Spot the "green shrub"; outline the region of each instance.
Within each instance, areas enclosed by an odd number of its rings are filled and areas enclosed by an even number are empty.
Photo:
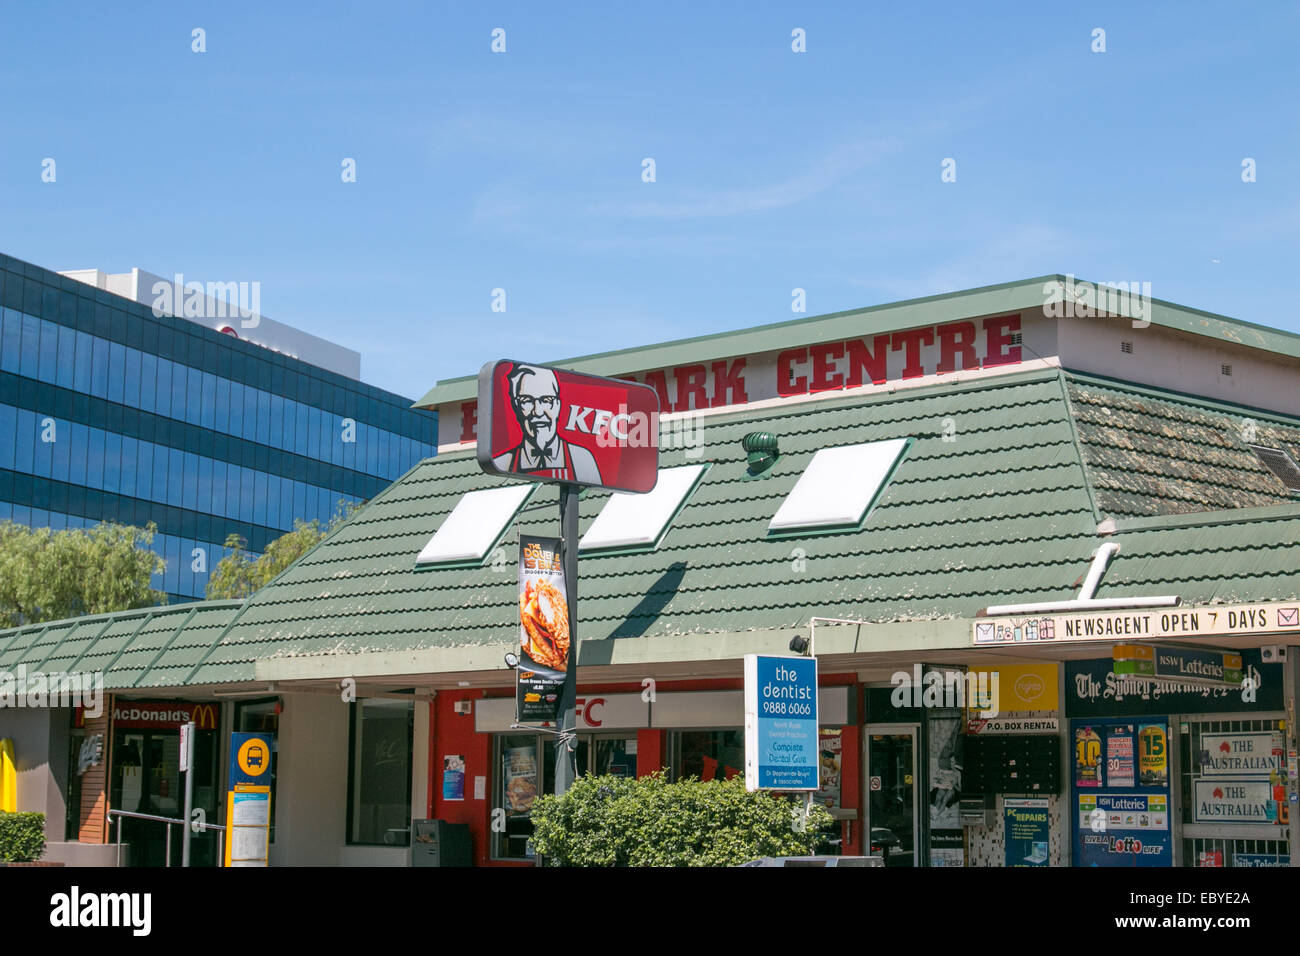
[[[0,862],[32,862],[38,860],[44,851],[45,845],[44,827],[45,823],[45,814],[36,812],[0,812]]]
[[[816,805],[805,821],[803,802],[762,792],[747,793],[741,776],[729,781],[702,782],[693,778],[671,784],[659,773],[638,779],[613,776],[582,776],[563,796],[543,795],[533,804],[534,846],[550,866],[732,866],[765,856],[808,855],[820,839],[817,831],[831,821],[827,809]]]

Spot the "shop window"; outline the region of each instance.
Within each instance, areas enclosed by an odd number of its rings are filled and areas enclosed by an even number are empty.
[[[784,500],[769,524],[768,535],[848,530],[859,527],[879,497],[912,440],[905,438],[823,449],[817,451],[794,487]]]
[[[554,791],[555,744],[553,738],[536,734],[495,735],[493,758],[493,808],[504,809],[505,831],[492,833],[491,858],[496,859],[527,859],[533,856],[531,842],[533,828],[530,816],[532,805],[538,795]],[[578,775],[592,774],[635,777],[637,773],[636,735],[579,735],[575,761]]]
[[[494,794],[493,806],[504,810],[504,832],[493,832],[492,857],[502,859],[525,859],[532,855],[531,839],[533,830],[530,815],[535,798],[545,790],[544,768],[547,764],[543,743],[536,734],[497,735],[496,744]]]
[[[728,779],[744,773],[745,742],[743,729],[685,731],[673,734],[670,740],[671,763],[674,781],[692,777],[705,781],[717,779]]]
[[[348,844],[408,846],[411,815],[412,756],[414,737],[414,701],[383,699],[367,699],[352,704],[349,751],[349,790],[347,832]]]

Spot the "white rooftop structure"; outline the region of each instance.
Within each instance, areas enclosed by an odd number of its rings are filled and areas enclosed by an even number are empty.
[[[260,285],[255,282],[198,282],[179,274],[166,278],[134,267],[129,273],[108,274],[98,269],[66,270],[60,274],[148,306],[158,314],[167,314],[187,319],[355,380],[360,380],[360,353],[266,317],[260,314]]]

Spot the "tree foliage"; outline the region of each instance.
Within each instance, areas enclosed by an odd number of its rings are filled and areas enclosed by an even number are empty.
[[[234,534],[228,536],[224,546],[231,552],[217,564],[210,576],[206,592],[207,599],[244,599],[268,583],[301,557],[350,516],[354,508],[342,504],[340,509],[328,526],[323,526],[319,520],[309,522],[295,521],[293,530],[272,541],[261,555],[254,557],[247,549],[247,543],[241,536]]]
[[[0,626],[8,627],[98,613],[126,610],[162,603],[166,596],[150,587],[151,577],[165,569],[164,560],[149,549],[157,527],[151,522],[145,529],[108,522],[90,528],[55,531],[49,528],[31,528],[10,521],[0,522]]]
[[[537,798],[531,809],[536,851],[552,866],[733,866],[765,856],[807,855],[813,852],[820,838],[818,831],[832,821],[828,810],[816,804],[806,818],[803,802],[762,792],[746,792],[742,777],[704,782],[693,778],[670,784],[661,773],[637,779],[615,776],[584,776],[561,796],[548,795]]]

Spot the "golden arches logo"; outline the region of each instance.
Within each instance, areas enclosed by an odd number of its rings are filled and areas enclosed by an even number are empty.
[[[195,724],[197,730],[217,730],[217,717],[219,705],[209,704],[195,704],[191,714],[191,719]]]

